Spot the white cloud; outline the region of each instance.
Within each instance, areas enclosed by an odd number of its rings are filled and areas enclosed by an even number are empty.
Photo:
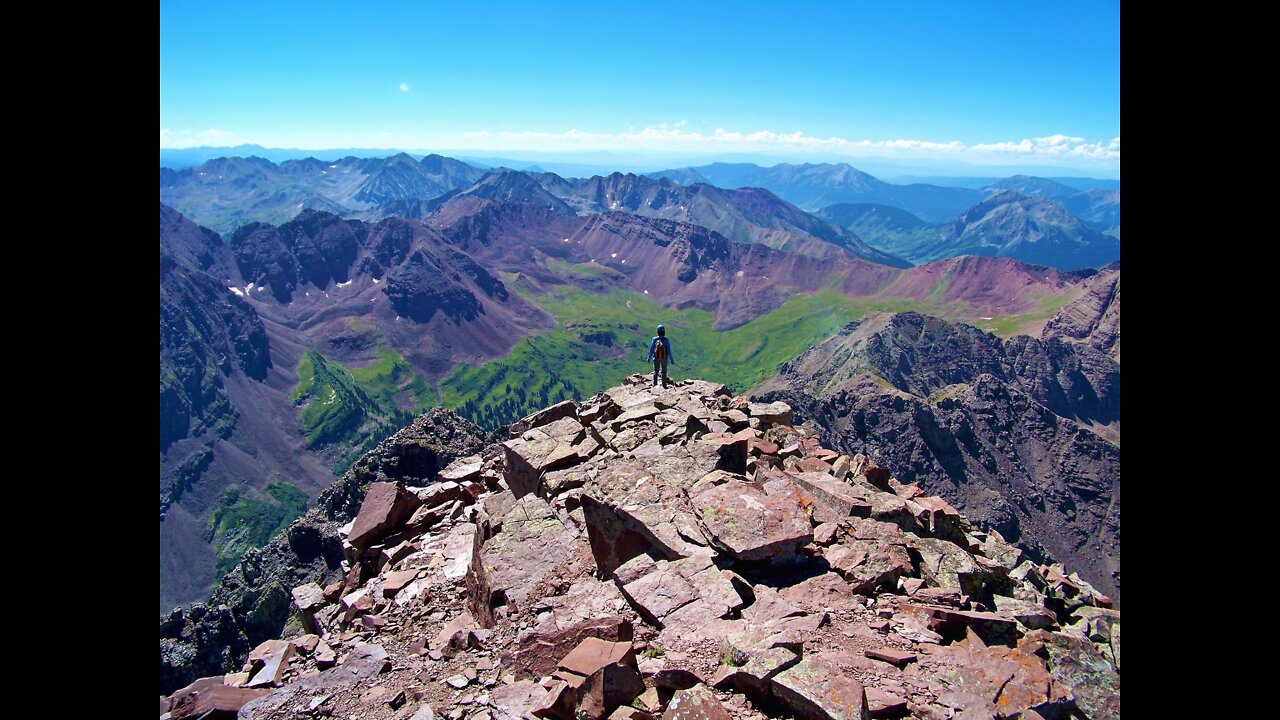
[[[410,88],[409,83],[400,83],[399,88],[400,91],[405,93],[409,92]]]
[[[168,129],[160,128],[160,147],[176,149],[205,146],[227,146],[239,144],[234,133],[211,128],[200,132],[195,132],[188,130],[175,131]]]
[[[1082,137],[1061,134],[989,143],[967,143],[957,140],[942,141],[915,139],[855,140],[838,137],[816,137],[800,131],[781,133],[767,130],[740,132],[718,128],[711,132],[685,131],[686,121],[617,133],[595,133],[572,129],[560,132],[520,131],[470,131],[458,135],[456,149],[550,151],[651,150],[720,153],[742,152],[789,153],[859,157],[950,159],[977,163],[1040,162],[1055,164],[1087,162],[1098,165],[1118,165],[1120,158],[1120,138],[1092,141]]]

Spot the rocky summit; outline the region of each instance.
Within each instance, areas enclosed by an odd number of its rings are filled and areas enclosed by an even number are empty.
[[[892,469],[822,447],[813,429],[795,426],[786,402],[755,403],[705,381],[687,380],[656,389],[637,375],[581,403],[563,402],[525,418],[480,451],[416,473],[388,474],[397,441],[423,446],[421,432],[385,442],[328,504],[336,517],[349,506],[346,525],[298,520],[319,535],[314,544],[337,549],[330,561],[291,566],[284,635],[227,655],[220,674],[197,680],[161,699],[161,714],[176,720],[195,717],[290,718],[629,720],[716,720],[998,717],[1119,717],[1120,615],[1109,598],[1061,565],[1037,565],[993,530],[976,526],[945,501],[897,480]],[[192,634],[195,626],[170,618],[171,635]]]

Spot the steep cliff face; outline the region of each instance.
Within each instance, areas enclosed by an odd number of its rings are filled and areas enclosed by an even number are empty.
[[[1117,265],[1114,269],[1107,268],[1085,282],[1085,291],[1080,297],[1068,303],[1046,324],[1042,337],[1058,337],[1071,342],[1083,343],[1095,348],[1115,360],[1118,365],[1120,361],[1120,272]]]
[[[295,620],[280,639],[263,639],[240,665],[241,654],[222,658],[225,673],[195,681],[161,703],[177,719],[215,710],[254,720],[297,714],[384,719],[479,715],[501,720],[537,717],[558,720],[653,717],[718,719],[1004,716],[1113,717],[1119,712],[1120,616],[1111,599],[1063,566],[1036,564],[992,530],[981,530],[947,503],[859,455],[840,454],[792,424],[793,410],[783,402],[755,403],[701,379],[658,388],[636,375],[580,404],[568,401],[543,409],[509,428],[509,438],[435,473],[441,481],[420,489],[421,455],[396,451],[361,464],[379,479],[359,493],[340,488],[321,499],[333,521],[303,540],[304,523],[295,524],[288,536],[314,555],[336,555],[344,574],[274,572],[279,591],[268,606],[288,605]],[[179,618],[161,627],[162,674]],[[224,621],[210,624],[207,635],[237,638]]]
[[[267,335],[255,310],[206,271],[217,265],[217,257],[224,249],[218,235],[198,227],[169,208],[160,205],[160,448],[162,453],[177,440],[206,432],[226,436],[234,426],[236,413],[226,395],[223,378],[236,373],[261,381],[270,365]]]
[[[1089,345],[1021,337],[1004,341],[975,329],[912,313],[870,318],[783,366],[778,376],[757,388],[753,394],[763,399],[784,399],[796,407],[797,415],[821,428],[823,440],[842,453],[862,452],[894,470],[904,482],[917,482],[1040,558],[1055,558],[1076,568],[1097,587],[1120,597],[1120,367]]]

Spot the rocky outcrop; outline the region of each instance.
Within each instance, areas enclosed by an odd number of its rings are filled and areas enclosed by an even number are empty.
[[[993,529],[1040,561],[1060,560],[1073,567],[1098,588],[1120,598],[1120,366],[1089,344],[1021,336],[1004,341],[971,327],[911,313],[873,317],[845,328],[843,332],[782,367],[779,375],[753,391],[763,399],[784,399],[794,406],[798,418],[816,425],[825,444],[847,454],[863,453],[895,471],[898,478],[944,498],[985,528]]]
[[[659,390],[638,375],[572,409],[531,415],[504,448],[458,459],[438,474],[453,480],[412,488],[393,453],[362,461],[363,472],[378,479],[373,491],[336,504],[353,523],[321,528],[321,544],[337,552],[334,579],[301,576],[284,598],[298,620],[280,637],[264,637],[215,677],[198,679],[161,703],[171,714],[198,702],[237,705],[240,718],[273,718],[297,711],[323,716],[653,720],[758,720],[774,717],[838,720],[910,714],[916,717],[1115,717],[1119,706],[1119,615],[1107,597],[1061,566],[1035,563],[993,531],[980,530],[943,500],[900,482],[865,456],[840,455],[789,423],[785,403],[753,404],[712,383],[687,380]],[[508,461],[549,440],[574,450],[567,467],[517,467]],[[264,695],[210,689],[224,687],[277,688]]]
[[[316,506],[261,549],[249,550],[237,566],[221,580],[207,602],[176,609],[160,621],[161,693],[170,692],[201,676],[236,669],[256,644],[281,634],[290,615],[291,589],[311,582],[321,585],[350,571],[342,566],[343,554],[337,528],[355,519],[371,483],[391,483],[410,488],[430,486],[448,464],[481,451],[486,443],[485,431],[447,411],[433,409],[376,447],[356,463],[351,470],[318,497]],[[408,519],[395,514],[391,519],[400,524]]]

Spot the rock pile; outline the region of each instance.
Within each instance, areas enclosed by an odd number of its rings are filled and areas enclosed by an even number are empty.
[[[640,374],[586,402],[555,405],[512,426],[513,438],[445,467],[437,484],[418,489],[391,482],[371,484],[355,519],[340,530],[346,576],[327,585],[303,584],[291,592],[303,635],[261,643],[239,673],[198,681],[161,702],[170,717],[314,717],[480,720],[539,718],[550,720],[762,720],[767,717],[831,720],[885,717],[1118,717],[1120,619],[1109,599],[1063,568],[1035,565],[996,533],[979,531],[945,502],[895,480],[885,468],[823,448],[805,429],[793,427],[786,403],[751,403],[720,386],[694,379],[652,390]]]

